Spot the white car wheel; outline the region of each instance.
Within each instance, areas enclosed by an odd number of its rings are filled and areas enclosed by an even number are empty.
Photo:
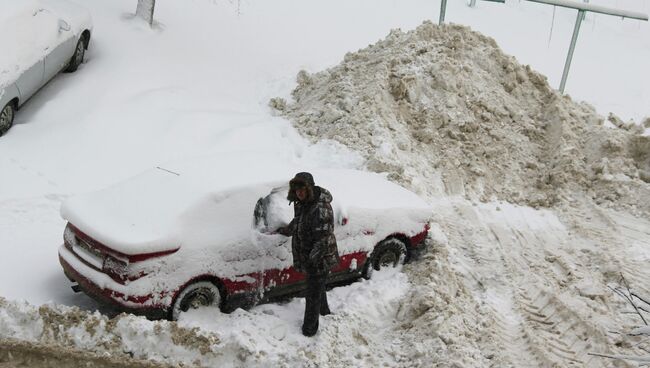
[[[10,129],[13,123],[15,112],[14,103],[10,102],[1,109],[0,114],[0,136]]]
[[[66,72],[72,72],[76,71],[83,61],[85,54],[85,46],[86,42],[85,40],[85,36],[81,36],[76,46],[75,51],[72,57],[66,70]]]
[[[213,283],[209,281],[198,281],[187,286],[177,297],[172,307],[171,316],[172,320],[178,320],[181,313],[193,309],[209,306],[215,306],[220,307],[221,301],[221,294],[219,288]]]

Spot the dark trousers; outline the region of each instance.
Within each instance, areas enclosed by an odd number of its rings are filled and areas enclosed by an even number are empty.
[[[319,315],[327,315],[331,313],[328,305],[326,291],[326,285],[328,274],[319,274],[308,272],[306,277],[307,287],[305,296],[306,302],[302,331],[305,336],[313,336],[317,332],[319,325]]]

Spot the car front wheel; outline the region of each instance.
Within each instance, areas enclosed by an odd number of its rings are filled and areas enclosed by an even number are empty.
[[[395,238],[390,238],[384,240],[377,245],[366,263],[363,275],[366,279],[370,278],[373,270],[378,270],[389,267],[395,267],[399,264],[404,262],[407,252],[406,244],[402,240]]]
[[[176,299],[172,307],[171,314],[171,320],[178,320],[181,313],[186,312],[191,309],[197,309],[201,307],[213,306],[220,307],[221,301],[221,294],[217,285],[209,281],[199,281],[189,285],[184,289],[181,292]]]
[[[0,136],[1,136],[10,129],[13,123],[14,118],[15,114],[15,105],[11,102],[4,106],[0,112]]]
[[[74,53],[67,67],[66,72],[72,72],[76,71],[83,61],[85,54],[85,45],[86,43],[85,36],[82,36],[77,43]]]

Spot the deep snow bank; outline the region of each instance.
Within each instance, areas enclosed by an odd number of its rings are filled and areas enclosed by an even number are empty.
[[[123,314],[111,319],[97,312],[91,313],[72,307],[51,304],[36,307],[26,303],[10,302],[0,297],[0,339],[11,339],[36,343],[47,346],[57,346],[62,349],[86,349],[95,353],[112,355],[126,359],[130,358],[147,359],[171,363],[181,362],[199,364],[214,358],[209,346],[220,343],[218,337],[212,334],[198,331],[198,328],[183,328],[174,323],[164,321],[158,322],[151,322],[141,317]]]
[[[648,355],[643,340],[630,340],[626,334],[640,323],[638,316],[623,312],[631,307],[608,288],[622,286],[622,274],[640,295],[648,295],[650,232],[650,187],[648,183],[650,141],[639,126],[627,125],[611,114],[606,120],[585,104],[577,103],[550,88],[544,77],[501,52],[493,40],[461,26],[437,26],[426,22],[412,32],[392,31],[385,40],[348,55],[338,66],[313,74],[300,71],[292,102],[274,98],[269,105],[291,120],[296,128],[314,141],[326,138],[336,140],[366,155],[368,169],[390,173],[390,178],[429,197],[434,203],[434,253],[405,268],[413,285],[398,308],[400,356],[410,360],[402,366],[502,367],[546,366],[607,367],[613,364],[589,353],[635,356]]]
[[[500,199],[533,206],[549,206],[583,193],[601,203],[617,208],[630,208],[637,213],[650,214],[650,137],[642,136],[642,127],[626,125],[613,115],[607,121],[586,104],[578,103],[550,88],[545,77],[504,54],[493,40],[462,26],[453,25],[440,27],[426,21],[414,31],[393,30],[387,38],[354,53],[348,53],[340,64],[328,70],[312,74],[302,71],[298,75],[298,85],[292,94],[295,101],[271,100],[271,106],[293,121],[296,128],[314,141],[326,138],[336,140],[363,153],[371,170],[390,173],[393,179],[424,195],[459,194],[483,200]]]
[[[10,352],[34,350],[37,354],[46,354],[48,349],[59,349],[63,352],[73,352],[82,349],[89,351],[91,355],[110,356],[128,366],[138,362],[130,362],[132,358],[177,366],[222,367],[342,367],[347,366],[362,367],[395,366],[410,359],[402,356],[398,342],[401,331],[397,326],[403,321],[395,317],[404,295],[410,288],[407,276],[397,268],[373,273],[372,279],[333,289],[327,295],[334,314],[322,318],[319,333],[315,338],[303,337],[300,331],[304,309],[304,299],[298,298],[283,304],[264,304],[247,311],[239,309],[227,315],[214,308],[205,308],[183,314],[179,322],[149,321],[142,317],[123,314],[110,318],[97,312],[91,313],[72,307],[51,304],[38,307],[24,303],[7,301],[0,297],[0,363],[6,348]],[[12,346],[18,342],[35,346],[20,349]]]

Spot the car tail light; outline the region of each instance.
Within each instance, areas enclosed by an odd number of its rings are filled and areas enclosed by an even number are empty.
[[[91,248],[102,254],[106,254],[118,260],[127,264],[141,262],[153,258],[161,257],[167,255],[172,254],[178,251],[180,247],[175,248],[163,251],[148,253],[144,253],[132,255],[125,254],[115,250],[95,240],[77,228],[72,224],[68,222],[64,235],[64,239],[68,240],[74,238],[82,240]]]

